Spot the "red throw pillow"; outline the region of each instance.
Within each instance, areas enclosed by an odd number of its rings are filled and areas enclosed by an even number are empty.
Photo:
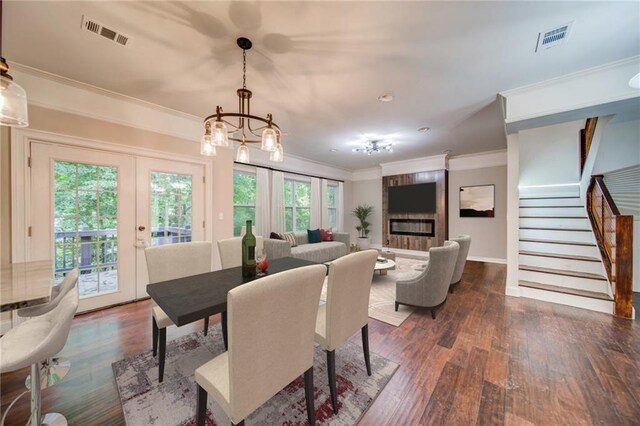
[[[324,241],[333,241],[333,233],[331,229],[320,229],[321,235],[321,240]]]

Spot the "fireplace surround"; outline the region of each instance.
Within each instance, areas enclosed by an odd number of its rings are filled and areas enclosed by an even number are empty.
[[[395,235],[405,235],[425,237],[435,237],[435,219],[416,219],[392,218],[389,221],[389,233]]]

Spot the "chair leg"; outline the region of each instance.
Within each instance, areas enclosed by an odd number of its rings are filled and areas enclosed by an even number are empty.
[[[209,317],[206,317],[204,320],[204,335],[206,336],[208,334],[209,322]]]
[[[326,351],[327,355],[328,378],[331,398],[333,410],[335,414],[338,414],[337,394],[336,387],[335,357],[335,350],[331,351]]]
[[[436,310],[437,309],[433,308],[431,310],[432,319],[434,319],[435,321],[436,317]]]
[[[41,363],[40,362],[31,365],[31,375],[32,379],[31,388],[31,420],[30,424],[33,426],[39,426],[41,423],[41,383],[40,378]]]
[[[159,330],[159,382],[163,381],[165,363],[166,351],[166,327]]]
[[[364,325],[361,330],[362,337],[363,349],[365,361],[366,368],[368,376],[371,376],[371,371],[369,351],[368,327],[368,324]]]
[[[395,302],[395,311],[397,312],[399,308],[399,303],[397,302]]]
[[[453,294],[454,291],[453,286],[450,286],[449,289],[449,293],[452,294]]]
[[[223,311],[221,315],[221,325],[222,329],[223,339],[225,350],[228,350],[228,344],[227,323],[227,311]]]
[[[240,421],[241,422],[234,424],[233,422],[232,425],[235,426],[244,426],[244,420]]]
[[[311,426],[315,425],[315,415],[313,385],[313,366],[304,372],[305,394],[306,405],[309,423]]]
[[[154,317],[152,317],[152,342],[153,354],[154,358],[157,354],[158,338],[158,327],[156,321]]]
[[[207,399],[208,395],[205,389],[198,385],[197,401],[196,420],[196,426],[204,426],[206,421]]]

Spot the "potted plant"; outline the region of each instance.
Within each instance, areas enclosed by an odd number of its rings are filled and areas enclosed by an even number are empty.
[[[374,210],[373,206],[366,204],[362,204],[364,205],[359,205],[352,211],[352,215],[358,219],[359,223],[360,224],[355,227],[359,234],[358,243],[360,249],[368,249],[370,246],[370,240],[369,236],[370,230],[369,228],[371,224],[367,219],[372,215]]]

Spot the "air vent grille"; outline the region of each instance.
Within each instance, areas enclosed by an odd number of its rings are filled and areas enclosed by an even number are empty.
[[[106,27],[102,24],[95,20],[85,15],[82,18],[81,28],[93,34],[101,36],[122,46],[126,46],[131,41],[130,37],[118,31],[111,28]]]
[[[572,24],[571,22],[539,33],[536,47],[535,52],[539,52],[540,50],[545,49],[545,50],[558,45],[564,42],[568,37]]]

